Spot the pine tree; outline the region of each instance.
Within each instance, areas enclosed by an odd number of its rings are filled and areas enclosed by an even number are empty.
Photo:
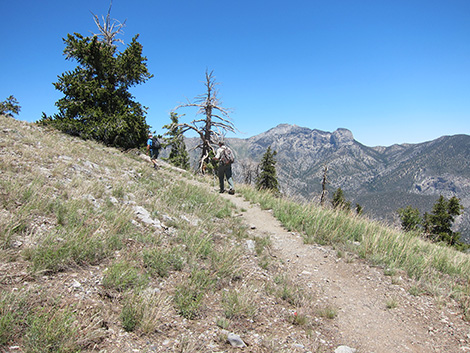
[[[344,210],[349,211],[351,208],[351,202],[346,200],[344,196],[343,189],[339,188],[333,193],[333,198],[331,202],[334,209]]]
[[[169,130],[163,136],[168,136],[165,140],[165,147],[169,147],[171,148],[169,156],[167,159],[169,162],[178,167],[188,170],[190,166],[189,161],[189,156],[184,142],[184,138],[181,125],[179,127],[179,116],[175,112],[171,112],[170,118],[172,122],[168,125],[165,125],[162,127]]]
[[[56,89],[64,93],[64,97],[55,102],[59,112],[51,117],[43,116],[39,123],[50,125],[66,133],[86,139],[93,139],[112,146],[128,149],[144,145],[147,139],[149,128],[145,119],[146,108],[136,101],[129,91],[132,86],[145,82],[153,76],[147,70],[146,59],[142,54],[142,45],[137,41],[138,35],[133,38],[131,42],[124,51],[119,52],[113,41],[109,42],[109,38],[101,40],[98,36],[88,37],[76,33],[73,35],[69,34],[64,40],[65,46],[64,53],[67,59],[73,59],[79,64],[74,70],[63,73],[54,85]],[[112,27],[107,29],[112,32]]]
[[[260,165],[260,173],[256,181],[256,185],[259,190],[264,189],[270,190],[275,193],[279,193],[279,186],[277,178],[275,164],[276,166],[276,161],[274,158],[277,154],[277,152],[271,150],[271,147],[268,147],[267,151],[263,155]]]
[[[10,95],[5,101],[1,102],[0,103],[0,115],[5,115],[11,117],[15,114],[19,114],[21,108],[18,103],[17,99],[12,95]]]
[[[459,199],[455,196],[448,200],[441,195],[433,207],[431,214],[427,214],[425,218],[425,228],[430,230],[431,234],[435,236],[437,241],[442,241],[450,245],[459,247],[462,244],[460,240],[460,233],[451,231],[456,216],[460,215],[464,207],[460,203]]]
[[[411,231],[418,230],[421,226],[423,220],[420,215],[420,211],[416,208],[414,208],[410,206],[406,206],[405,208],[400,208],[397,212],[400,218],[401,222],[402,229],[405,231]]]

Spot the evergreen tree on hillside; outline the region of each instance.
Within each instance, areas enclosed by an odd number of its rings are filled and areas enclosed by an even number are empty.
[[[1,102],[0,103],[0,115],[5,115],[11,117],[15,114],[19,114],[21,107],[20,107],[18,102],[14,96],[10,95],[5,101]]]
[[[260,165],[260,173],[256,181],[256,185],[259,190],[263,189],[267,189],[272,191],[275,193],[279,193],[279,186],[277,178],[275,164],[276,166],[276,161],[274,158],[277,154],[277,152],[271,150],[271,147],[268,147],[267,151],[263,155]]]
[[[355,208],[356,213],[359,217],[360,216],[363,214],[363,208],[360,204],[356,203]]]
[[[182,128],[179,124],[179,116],[173,111],[170,116],[171,123],[162,127],[169,130],[163,136],[168,136],[165,140],[165,147],[169,147],[171,148],[169,156],[167,159],[169,162],[178,167],[188,170],[190,166],[189,161],[189,157],[184,140]]]
[[[408,231],[417,230],[422,227],[425,235],[430,237],[434,241],[445,243],[455,247],[460,250],[464,250],[469,247],[460,240],[460,232],[452,232],[452,227],[456,217],[462,213],[463,209],[459,199],[454,196],[448,200],[441,195],[434,205],[431,213],[424,213],[423,217],[420,217],[419,210],[408,206],[397,211],[400,218],[403,230]]]
[[[401,221],[401,225],[403,230],[406,231],[411,231],[418,230],[421,226],[423,220],[418,209],[410,206],[406,206],[405,208],[400,208],[397,212]]]
[[[345,210],[349,211],[351,208],[351,202],[346,200],[344,196],[343,189],[339,188],[333,193],[333,198],[331,202],[334,209]]]
[[[55,102],[59,112],[51,117],[43,116],[39,123],[50,125],[66,133],[86,139],[93,139],[109,145],[127,149],[145,145],[149,130],[145,117],[146,108],[136,101],[129,91],[131,87],[145,82],[153,76],[147,70],[146,59],[142,54],[142,46],[137,40],[137,34],[123,52],[118,51],[112,26],[102,27],[108,31],[108,37],[101,38],[96,35],[92,37],[85,37],[77,33],[69,34],[64,41],[65,45],[64,54],[68,60],[74,60],[79,64],[74,70],[63,73],[54,84],[55,88],[64,93],[64,97]]]
[[[460,240],[460,233],[451,231],[452,226],[456,217],[462,213],[463,207],[460,203],[459,199],[455,196],[448,200],[441,195],[433,207],[431,214],[426,214],[425,219],[425,229],[429,230],[431,234],[435,236],[437,241],[441,241],[453,246],[458,246],[462,244]]]

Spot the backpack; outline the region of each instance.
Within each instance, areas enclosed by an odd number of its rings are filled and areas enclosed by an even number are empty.
[[[230,148],[226,147],[225,146],[222,150],[221,157],[221,162],[225,165],[234,163],[234,156],[233,152]]]
[[[152,137],[152,144],[151,148],[153,149],[160,150],[161,148],[161,144],[158,139],[157,137]]]

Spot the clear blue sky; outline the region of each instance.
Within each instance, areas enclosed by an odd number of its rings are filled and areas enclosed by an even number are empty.
[[[288,123],[326,131],[333,131],[340,127],[351,130],[356,140],[368,146],[414,143],[432,140],[443,135],[470,134],[470,0],[265,0],[114,0],[111,17],[127,23],[122,38],[127,44],[135,34],[139,34],[150,72],[155,76],[146,83],[131,90],[137,101],[148,107],[147,122],[157,133],[169,120],[169,113],[176,106],[204,92],[203,80],[206,69],[214,71],[223,107],[233,109],[231,116],[241,138],[247,138],[265,131],[281,123]],[[77,63],[65,60],[63,39],[69,33],[77,32],[85,35],[98,32],[91,14],[106,15],[110,0],[0,0],[2,51],[0,58],[0,102],[14,94],[21,106],[20,120],[37,121],[43,112],[50,116],[57,111],[54,103],[63,95],[52,86],[60,74],[75,67]],[[185,110],[185,121],[194,118],[195,111]]]

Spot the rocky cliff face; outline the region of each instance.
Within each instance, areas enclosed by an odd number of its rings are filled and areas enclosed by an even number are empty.
[[[237,153],[237,162],[234,166],[235,174],[238,181],[244,181],[246,172],[260,161],[262,155],[270,145],[277,153],[277,171],[282,191],[289,196],[314,202],[318,202],[321,191],[321,180],[324,166],[328,166],[329,187],[330,194],[340,186],[343,190],[347,199],[362,206],[367,214],[375,218],[397,223],[397,209],[409,205],[419,208],[422,213],[429,212],[440,194],[448,198],[455,195],[460,198],[465,209],[464,214],[456,220],[456,226],[466,241],[470,241],[470,135],[445,136],[435,140],[419,144],[406,144],[387,147],[367,147],[354,140],[353,134],[348,129],[339,129],[333,132],[327,132],[286,124],[282,124],[268,131],[248,139],[229,139],[229,143]]]

